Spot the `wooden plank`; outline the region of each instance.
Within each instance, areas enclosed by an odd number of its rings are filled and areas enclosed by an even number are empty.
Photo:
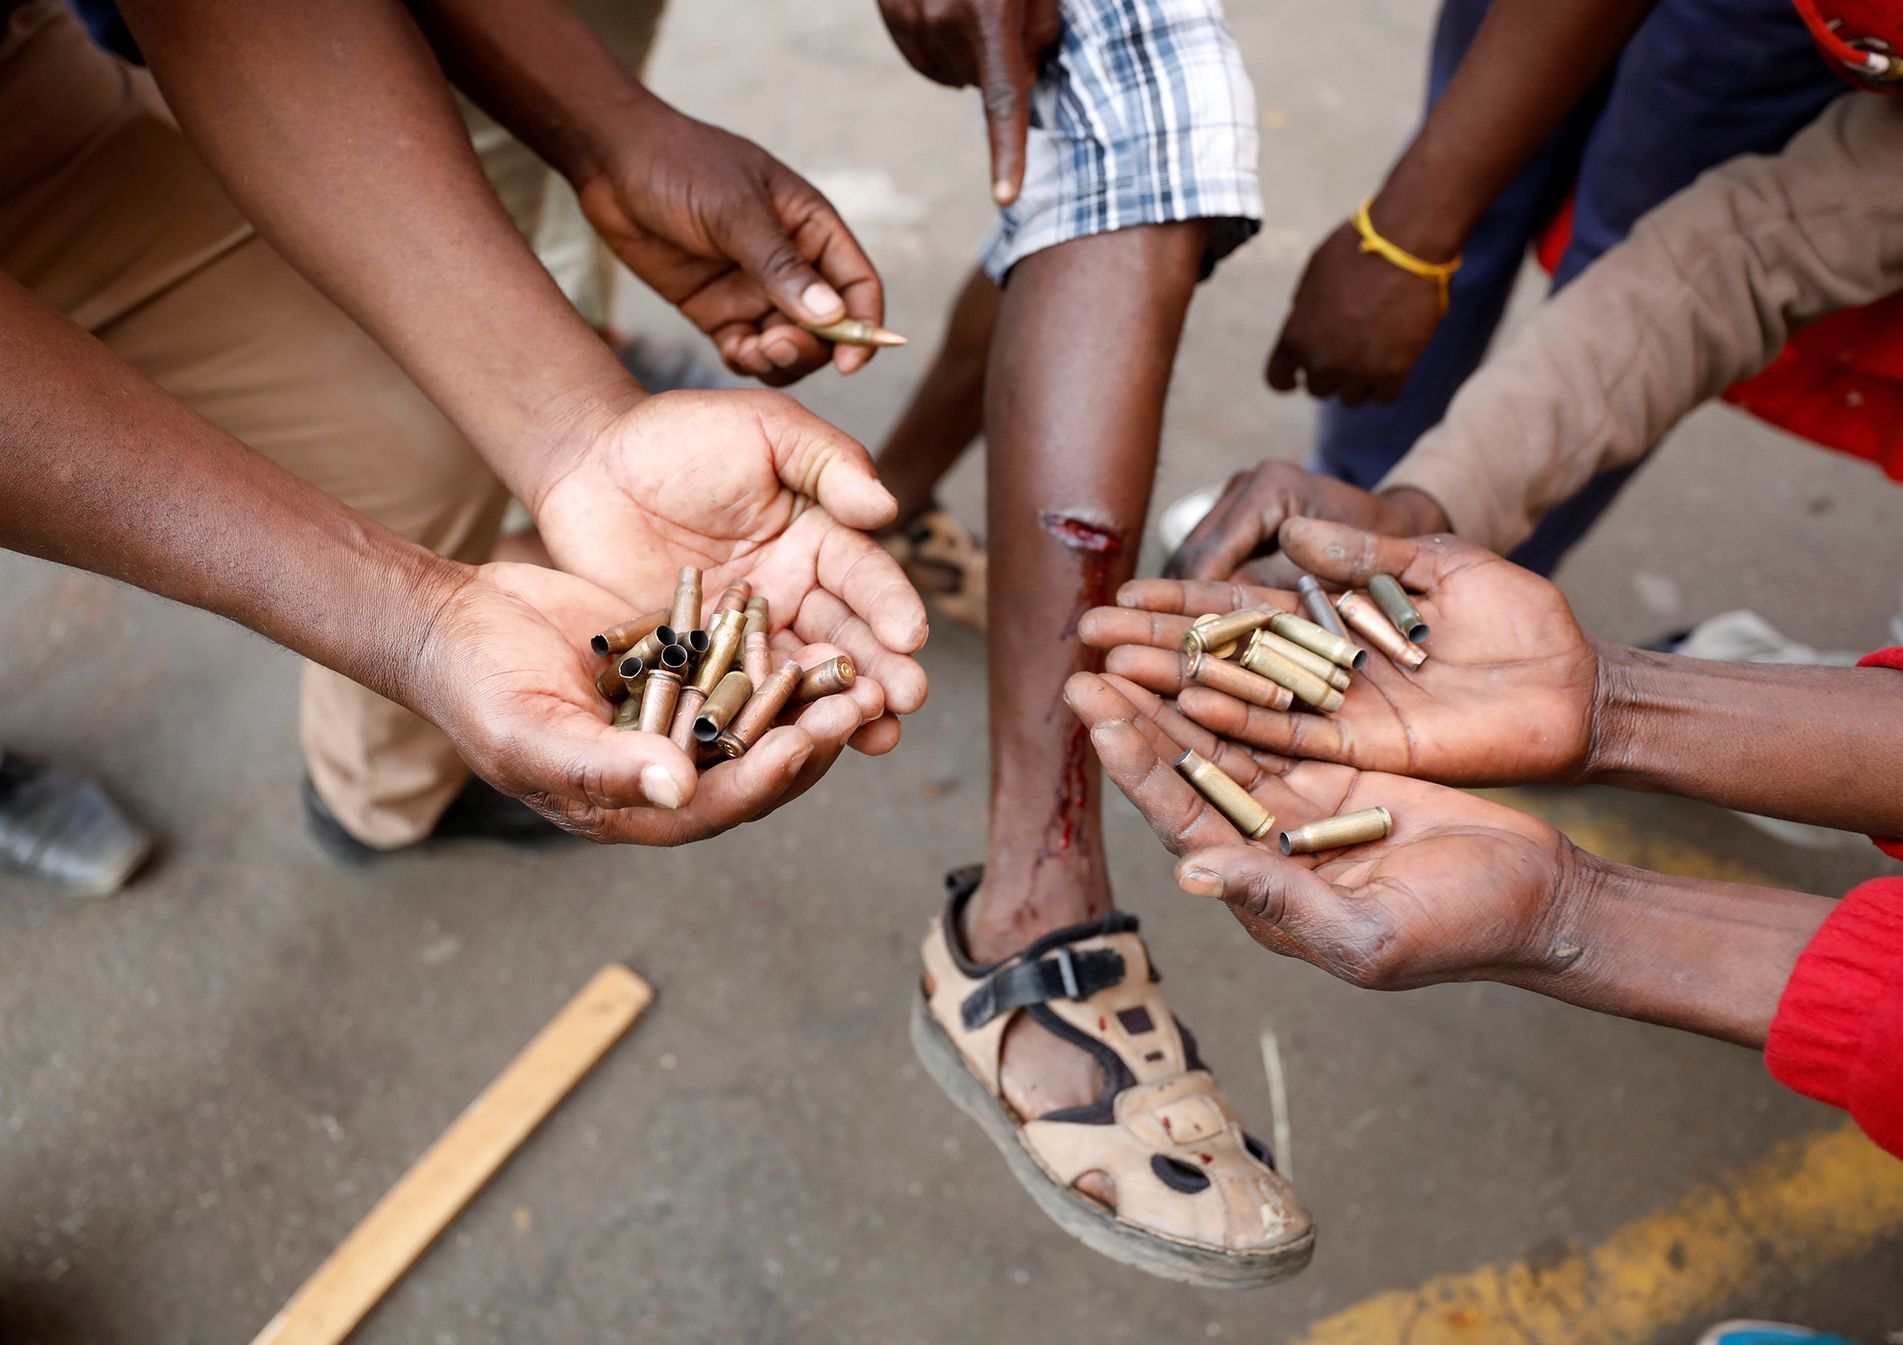
[[[254,1339],[251,1345],[333,1345],[343,1341],[525,1139],[640,1015],[653,996],[647,983],[626,968],[612,964],[600,970],[408,1170]]]

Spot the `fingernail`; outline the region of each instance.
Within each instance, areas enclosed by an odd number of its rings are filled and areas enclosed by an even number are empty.
[[[799,361],[798,349],[786,341],[768,342],[764,347],[765,353],[775,366],[783,368],[792,366]]]
[[[796,773],[803,768],[813,753],[813,745],[809,743],[794,750],[789,759],[789,773]]]
[[[1220,898],[1223,894],[1223,881],[1219,874],[1201,868],[1192,868],[1182,873],[1178,880],[1179,888],[1187,894],[1201,897]]]
[[[821,322],[831,321],[843,311],[844,305],[838,293],[830,286],[822,282],[813,282],[801,293],[800,302],[810,316]]]
[[[1016,197],[1016,190],[1011,182],[1004,178],[997,178],[992,185],[992,192],[995,203],[1000,207],[1009,206]]]
[[[678,809],[682,803],[682,790],[672,775],[661,763],[653,762],[643,767],[640,778],[644,795],[653,805],[669,810]]]

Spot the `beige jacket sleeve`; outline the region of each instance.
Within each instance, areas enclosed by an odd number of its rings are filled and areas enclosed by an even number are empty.
[[[1641,219],[1627,241],[1604,255],[1542,308],[1517,336],[1468,380],[1440,425],[1422,438],[1380,485],[1417,487],[1441,503],[1457,533],[1503,553],[1527,538],[1541,517],[1601,471],[1636,462],[1682,417],[1731,383],[1765,368],[1797,327],[1836,311],[1868,303],[1903,287],[1903,99],[1846,92],[1777,157],[1743,156],[1710,171]]]

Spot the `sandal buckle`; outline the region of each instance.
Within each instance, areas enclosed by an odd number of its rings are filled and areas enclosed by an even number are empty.
[[[1084,998],[1076,974],[1071,952],[1068,947],[1059,947],[1054,954],[1065,996],[1069,1000],[1076,1001]]]

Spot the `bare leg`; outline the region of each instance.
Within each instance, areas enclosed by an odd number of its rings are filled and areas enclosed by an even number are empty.
[[[878,455],[877,466],[882,480],[899,502],[898,524],[905,524],[930,505],[939,483],[982,430],[986,362],[999,309],[1000,291],[981,269],[974,269],[956,301],[938,352]]]
[[[1015,952],[1046,931],[1104,915],[1113,905],[1101,837],[1100,778],[1084,729],[1061,700],[1070,673],[1096,664],[1076,638],[1076,620],[1085,608],[1109,601],[1134,568],[1151,491],[1169,377],[1205,243],[1206,226],[1188,223],[1137,228],[1076,240],[1036,254],[1017,265],[1003,297],[989,371],[984,423],[988,447],[988,531],[995,578],[989,592],[991,807],[984,885],[968,908],[967,938],[973,954],[987,961]],[[1004,1042],[1004,1096],[1022,1116],[1092,1101],[1103,1086],[1096,1061],[1020,1015]]]

